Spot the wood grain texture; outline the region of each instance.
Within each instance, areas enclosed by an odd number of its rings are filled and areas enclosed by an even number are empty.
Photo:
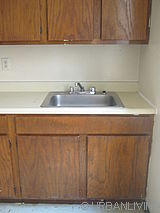
[[[7,134],[8,132],[7,118],[6,116],[0,116],[0,134]]]
[[[93,38],[93,0],[62,0],[49,0],[47,1],[48,5],[48,40],[51,41],[55,40],[59,41],[68,40],[92,40]]]
[[[40,14],[41,30],[41,39],[40,43],[44,44],[47,43],[47,5],[46,0],[39,0],[40,2]]]
[[[101,0],[94,0],[94,39],[97,43],[101,38],[101,14],[102,10],[101,5]]]
[[[38,0],[8,0],[0,0],[0,41],[4,41],[2,42],[9,41],[40,41],[40,1]]]
[[[102,0],[102,40],[136,40],[142,41],[147,39],[148,17],[150,2],[149,0]]]
[[[102,136],[92,136],[88,138],[88,195],[87,197],[91,199],[98,198],[114,200],[119,199],[123,200],[130,199],[145,199],[146,182],[149,152],[149,142],[150,138],[143,136],[110,136],[106,137]]]
[[[67,0],[69,1],[61,0],[23,0],[0,0],[0,45],[10,44],[14,45],[23,44],[125,44],[147,44],[149,40],[149,33],[148,22],[150,14],[150,8],[151,0],[103,0],[103,2],[100,0]]]
[[[80,139],[79,146],[79,153],[80,169],[80,187],[79,198],[82,199],[86,199],[87,197],[87,185],[86,187],[87,183],[87,136],[85,135],[80,135],[79,138]]]
[[[0,136],[0,199],[10,199],[15,197],[14,193],[14,189],[13,176],[12,169],[11,156],[9,144],[9,140],[7,136]]]
[[[17,139],[16,133],[15,126],[16,128],[15,123],[15,115],[9,115],[7,116],[8,120],[8,137],[10,141],[11,145],[11,158],[13,171],[13,175],[14,185],[16,190],[15,191],[16,198],[19,199],[21,198],[20,185],[19,167],[18,161],[17,144],[16,145]]]
[[[153,116],[146,116],[142,117],[138,116],[85,116],[71,116],[73,115],[53,116],[26,116],[21,115],[16,117],[16,130],[17,134],[133,134],[151,134],[153,126]]]
[[[85,187],[83,182],[81,182],[81,175],[85,176],[84,172],[83,165],[81,165],[82,153],[80,150],[80,140],[78,136],[69,136],[65,137],[61,136],[57,137],[45,136],[18,136],[18,148],[19,160],[20,174],[22,193],[22,199],[50,199],[75,200],[80,198],[80,194],[83,198],[84,196],[83,191]]]

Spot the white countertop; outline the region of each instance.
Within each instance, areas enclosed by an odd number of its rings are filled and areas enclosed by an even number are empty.
[[[121,100],[125,107],[124,108],[104,107],[103,108],[99,107],[74,107],[76,108],[70,107],[65,107],[45,108],[41,108],[40,106],[48,93],[49,92],[0,92],[0,114],[131,114],[135,115],[144,114],[155,114],[155,109],[139,94],[135,92],[117,92]]]

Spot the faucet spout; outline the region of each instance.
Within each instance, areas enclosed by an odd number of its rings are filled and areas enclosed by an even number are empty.
[[[82,86],[80,82],[75,82],[75,87],[79,87],[80,91],[80,92],[84,92],[85,90],[83,86]]]

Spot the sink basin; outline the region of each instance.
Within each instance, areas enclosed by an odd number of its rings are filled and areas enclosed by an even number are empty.
[[[55,93],[56,92],[50,92],[45,99],[41,106],[42,107],[123,107],[123,105],[120,99],[116,93],[105,93],[107,94],[98,93],[94,95],[86,94],[71,94],[59,92]]]

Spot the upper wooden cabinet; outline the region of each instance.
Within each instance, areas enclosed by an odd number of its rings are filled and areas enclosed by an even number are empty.
[[[6,42],[15,41],[40,41],[41,37],[40,36],[40,1],[38,0],[0,0],[0,41]]]
[[[148,15],[150,8],[150,1],[148,0],[102,0],[102,40],[120,40],[139,41],[143,41],[147,40],[148,34]]]
[[[6,44],[10,43],[15,44],[24,44],[28,43],[47,44],[66,43],[70,44],[75,43],[82,44],[96,44],[119,43],[123,41],[130,43],[148,43],[149,33],[149,29],[148,25],[149,21],[150,13],[151,0],[22,0],[0,0],[0,44]]]
[[[48,12],[47,10],[48,18],[48,40],[51,41],[60,41],[69,40],[73,41],[78,40],[92,40],[93,38],[93,15],[94,17],[93,10],[93,0],[48,0]]]

